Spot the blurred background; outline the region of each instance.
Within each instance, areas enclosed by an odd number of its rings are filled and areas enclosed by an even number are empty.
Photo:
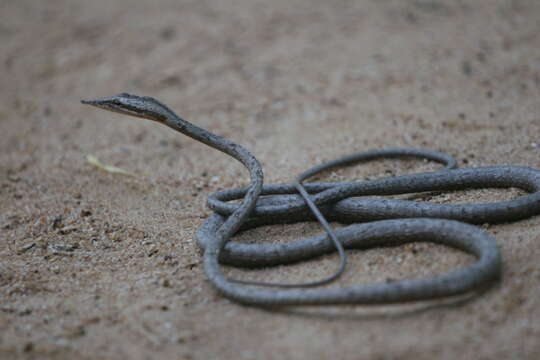
[[[126,1],[22,0],[0,2],[0,343],[0,358],[167,358],[190,359],[225,358],[454,359],[456,349],[463,358],[537,358],[540,354],[540,304],[538,299],[540,223],[536,218],[488,229],[499,241],[505,261],[504,279],[498,289],[465,306],[421,312],[390,309],[342,308],[297,314],[262,311],[233,304],[216,293],[205,280],[193,234],[208,213],[204,202],[210,192],[248,183],[243,168],[226,157],[154,123],[103,112],[81,105],[79,100],[128,92],[158,98],[190,121],[246,146],[263,163],[267,183],[290,182],[298,173],[322,161],[359,151],[391,147],[415,147],[450,152],[462,167],[511,164],[540,168],[539,146],[540,124],[540,2],[533,0],[442,1],[432,0],[335,0]],[[414,250],[383,249],[351,254],[352,264],[343,283],[370,282],[427,275],[460,266],[471,260],[464,255],[441,247],[422,245]],[[437,168],[428,163],[385,161],[327,175],[329,180],[364,179]],[[321,261],[251,273],[270,281],[315,278],[332,270],[337,257],[330,255]],[[316,224],[298,224],[251,232],[244,239],[252,241],[286,241],[320,231]],[[495,201],[516,196],[520,192],[487,190],[446,195],[433,201]],[[106,173],[87,162],[88,155],[137,175],[132,177]]]

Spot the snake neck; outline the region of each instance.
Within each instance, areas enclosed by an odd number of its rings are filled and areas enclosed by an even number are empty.
[[[263,169],[257,159],[246,149],[242,146],[226,138],[216,135],[189,122],[172,113],[172,115],[168,116],[164,124],[183,134],[203,143],[232,157],[241,163],[248,169],[250,176],[250,186],[239,207],[231,214],[220,228],[215,235],[216,239],[212,241],[214,250],[220,251],[226,243],[237,231],[253,210],[261,193],[264,179]],[[212,249],[208,249],[212,253]]]

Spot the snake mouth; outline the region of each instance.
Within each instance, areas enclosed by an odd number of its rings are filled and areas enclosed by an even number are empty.
[[[141,114],[127,107],[123,104],[119,103],[113,96],[108,98],[101,98],[86,100],[81,100],[81,103],[93,106],[109,111],[127,115],[139,117],[144,117]]]

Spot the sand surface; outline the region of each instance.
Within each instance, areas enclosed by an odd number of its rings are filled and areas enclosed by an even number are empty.
[[[510,224],[484,226],[498,241],[504,260],[503,281],[472,301],[372,307],[356,306],[269,311],[237,305],[217,294],[205,278],[193,233],[209,213],[204,201],[211,191],[248,184],[247,174],[239,164],[221,154],[157,124],[97,110],[79,103],[80,98],[106,96],[125,91],[157,97],[191,121],[244,145],[256,155],[265,169],[267,183],[290,182],[296,174],[322,161],[358,151],[391,147],[415,147],[445,151],[457,157],[461,167],[511,164],[540,168],[540,3],[536,1],[431,1],[423,0],[339,1],[243,0],[225,1],[67,0],[43,1],[0,1],[0,359],[446,359],[540,359],[540,216]],[[421,243],[399,247],[350,252],[350,266],[340,284],[364,283],[427,276],[462,266],[472,260],[465,254],[440,246]],[[315,279],[331,272],[338,258],[333,255],[296,265],[259,270],[225,269],[233,275],[274,281]],[[438,166],[417,161],[380,161],[325,175],[327,180],[364,179],[429,170]],[[321,231],[316,223],[260,227],[239,236],[244,241],[287,241]],[[448,202],[495,201],[517,197],[519,190],[484,190],[434,195],[429,201]],[[129,176],[107,173],[87,163],[88,154],[137,175]]]

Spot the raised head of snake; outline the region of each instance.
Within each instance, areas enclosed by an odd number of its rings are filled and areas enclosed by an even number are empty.
[[[151,97],[133,95],[126,93],[123,93],[109,97],[99,98],[91,100],[82,100],[82,104],[87,104],[110,111],[156,121],[162,123],[166,123],[167,120],[175,118],[177,116],[169,108],[157,100]]]
[[[246,151],[246,156],[242,161],[238,158],[245,156],[237,154],[239,150],[243,149],[241,146],[237,145],[226,139],[217,136],[204,129],[197,126],[181,118],[165,105],[152,97],[134,95],[126,93],[122,93],[109,97],[99,98],[91,100],[81,100],[82,103],[94,106],[98,108],[126,115],[152,120],[158,122],[210,146],[226,153],[236,158],[243,163],[249,158],[253,156]]]

